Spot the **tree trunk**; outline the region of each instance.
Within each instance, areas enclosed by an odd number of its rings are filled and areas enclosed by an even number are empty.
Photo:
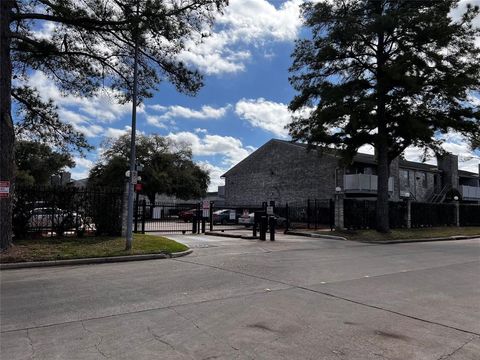
[[[385,233],[389,231],[388,181],[389,177],[388,138],[388,132],[386,122],[386,95],[384,70],[385,64],[385,56],[384,51],[385,44],[384,31],[381,25],[378,32],[378,41],[376,57],[377,59],[377,84],[376,88],[377,96],[377,122],[378,130],[376,143],[377,159],[377,195],[376,218],[377,231]],[[379,1],[376,4],[379,17],[383,16],[384,7],[383,2]]]
[[[13,0],[1,0],[0,3],[0,181],[10,181],[10,196],[0,198],[0,249],[4,250],[10,246],[12,242],[12,202],[13,188],[14,166],[14,131],[11,113],[11,89],[12,67],[10,55],[10,14],[13,8]]]
[[[389,221],[388,190],[389,168],[388,154],[387,131],[385,126],[379,126],[378,139],[376,147],[377,153],[377,195],[376,218],[377,231],[385,233],[385,232],[389,232]]]

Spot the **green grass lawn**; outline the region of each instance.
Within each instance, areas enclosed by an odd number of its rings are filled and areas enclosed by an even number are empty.
[[[11,262],[18,262],[83,258],[106,257],[128,255],[148,254],[163,253],[167,254],[188,250],[187,246],[161,236],[134,234],[132,250],[128,251],[125,250],[125,239],[122,237],[95,237],[73,238],[44,238],[14,241],[14,246],[0,254],[0,262],[4,263]]]
[[[365,241],[384,241],[399,240],[418,239],[457,236],[463,235],[464,236],[469,236],[480,235],[480,227],[441,227],[437,228],[426,228],[404,229],[392,229],[391,232],[386,234],[380,233],[374,230],[358,230],[354,231],[344,230],[337,230],[331,234],[335,235],[342,236],[350,240]]]

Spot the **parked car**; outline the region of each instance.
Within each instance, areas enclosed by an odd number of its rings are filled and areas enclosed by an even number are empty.
[[[238,218],[240,218],[240,214],[235,211],[237,210],[227,209],[216,210],[212,215],[212,219],[214,224],[227,224],[236,223]],[[232,220],[230,216],[231,212],[235,212],[235,218],[233,219]]]
[[[247,227],[253,226],[254,222],[254,213],[251,213],[247,215],[248,216],[243,215],[239,217],[238,222],[239,224],[244,225]]]
[[[242,216],[238,219],[238,223],[246,226],[247,227],[253,226],[254,222],[254,213],[251,213],[247,215],[249,216]],[[284,227],[286,224],[286,218],[282,217],[278,215],[274,214],[273,216],[275,217],[276,221],[276,225],[279,227]]]
[[[182,220],[185,222],[191,222],[193,219],[197,210],[198,209],[192,209],[188,210],[180,211],[178,215],[180,217],[178,218]]]
[[[73,229],[78,230],[83,230],[84,226],[84,222],[82,216],[75,212],[52,207],[39,207],[34,209],[30,212],[30,216],[28,220],[28,228],[32,231],[36,231],[44,229],[48,229],[55,230],[56,232]]]

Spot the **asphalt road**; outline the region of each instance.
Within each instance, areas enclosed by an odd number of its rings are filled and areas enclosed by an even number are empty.
[[[232,359],[420,359],[480,359],[480,239],[456,241],[386,245],[373,245],[343,241],[279,236],[275,243],[200,236],[171,236],[195,248],[193,255],[177,259],[111,264],[1,271],[1,359]]]

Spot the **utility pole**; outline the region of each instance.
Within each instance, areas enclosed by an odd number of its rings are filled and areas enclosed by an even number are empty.
[[[137,22],[135,31],[134,60],[134,76],[133,83],[132,106],[131,136],[130,157],[130,171],[128,189],[127,225],[126,240],[126,250],[130,250],[132,247],[132,242],[133,236],[132,232],[133,222],[133,210],[134,187],[133,180],[137,178],[135,165],[136,161],[136,121],[137,99],[138,68],[138,55],[139,23],[139,0],[137,0],[136,7]]]

